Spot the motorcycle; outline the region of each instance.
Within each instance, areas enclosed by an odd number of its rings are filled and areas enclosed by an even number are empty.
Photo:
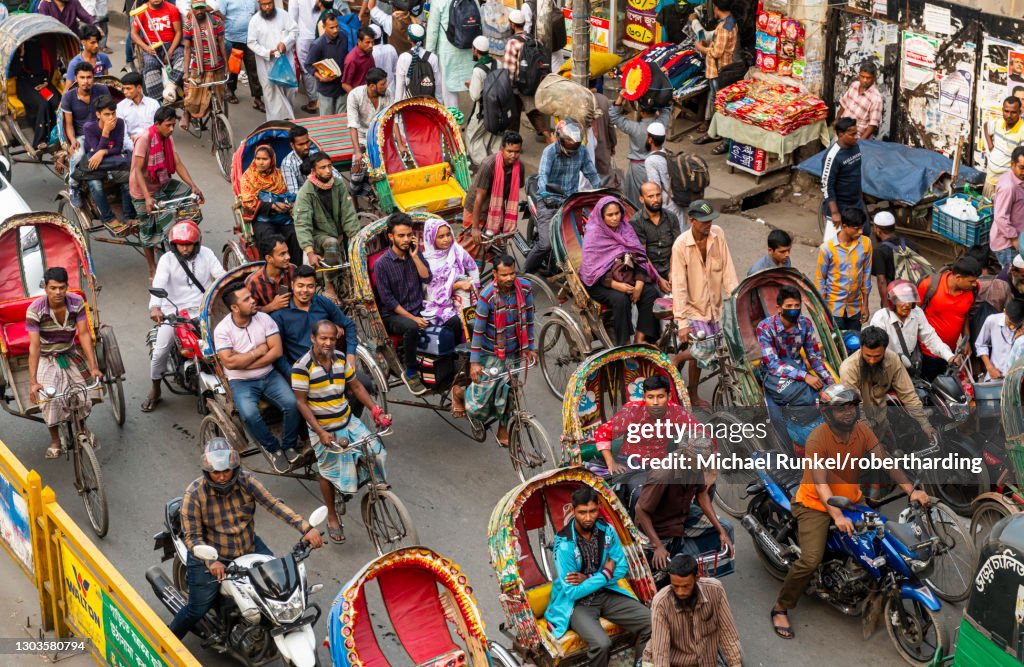
[[[172,393],[180,395],[192,395],[196,397],[198,413],[205,416],[208,412],[205,397],[210,393],[221,389],[214,370],[205,360],[200,341],[199,323],[198,318],[190,316],[187,310],[180,309],[171,301],[175,309],[175,314],[167,315],[147,333],[146,342],[151,357],[160,326],[173,326],[175,333],[173,347],[168,358],[167,370],[163,374],[164,383]],[[157,298],[168,299],[166,290],[159,288],[150,288],[149,293]]]
[[[883,619],[897,651],[907,663],[927,666],[939,649],[946,647],[946,635],[937,615],[942,604],[925,581],[932,572],[938,538],[929,533],[928,510],[913,502],[904,514],[905,523],[891,522],[876,511],[840,496],[831,496],[829,505],[839,508],[854,524],[854,535],[849,536],[832,526],[829,530],[825,555],[812,578],[807,590],[848,616],[861,617],[865,639],[871,636],[878,620]],[[796,519],[791,515],[790,494],[799,484],[802,473],[798,470],[772,474],[769,453],[759,451],[753,457],[768,460],[756,470],[759,478],[746,488],[751,498],[741,524],[752,536],[756,552],[771,575],[782,581],[800,554]]]
[[[259,554],[250,554],[239,557],[226,566],[219,597],[213,608],[192,630],[203,640],[202,647],[227,654],[248,667],[265,665],[279,658],[287,665],[298,667],[314,667],[320,665],[313,627],[321,616],[321,608],[307,599],[322,589],[322,584],[307,585],[305,567],[302,563],[310,554],[313,548],[302,539],[285,555],[277,558]],[[174,558],[172,583],[159,565],[150,568],[145,575],[157,597],[173,615],[186,605],[187,587],[186,565],[188,553],[181,527],[181,497],[167,503],[165,514],[165,529],[154,537],[156,550],[162,550],[161,562]],[[216,549],[207,545],[197,545],[192,552],[196,558],[208,563],[219,559]],[[319,526],[326,521],[328,509],[321,505],[309,518],[310,525]]]

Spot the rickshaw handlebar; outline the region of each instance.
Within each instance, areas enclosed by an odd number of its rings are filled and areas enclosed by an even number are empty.
[[[515,375],[523,372],[535,366],[537,362],[535,360],[521,363],[517,365],[507,365],[504,371],[494,368],[482,370],[478,382],[487,382],[498,378],[503,375]]]
[[[335,450],[335,453],[342,454],[358,450],[376,438],[388,436],[392,434],[392,430],[391,425],[374,433],[350,442],[345,446]],[[337,445],[337,441],[333,444]]]
[[[188,81],[189,85],[196,87],[202,88],[218,86],[227,84],[230,78],[225,78],[224,80],[218,81],[214,81],[205,83],[201,83],[190,80]]]
[[[193,193],[180,198],[157,201],[154,204],[154,211],[159,210],[165,210],[181,208],[190,205],[199,203],[199,197]]]
[[[60,394],[47,395],[45,390],[38,395],[38,403],[40,404],[58,400],[63,400],[75,394],[83,391],[87,392],[95,390],[101,387],[101,381],[95,378],[92,383],[82,386],[78,385],[70,387]]]

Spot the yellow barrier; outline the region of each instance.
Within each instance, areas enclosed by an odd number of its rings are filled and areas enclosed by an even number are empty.
[[[98,663],[118,667],[178,666],[199,667],[199,663],[61,507],[50,487],[42,488],[40,476],[34,471],[28,471],[0,440],[0,543],[35,585],[38,591],[44,627],[62,638],[73,634],[88,641],[87,648]]]

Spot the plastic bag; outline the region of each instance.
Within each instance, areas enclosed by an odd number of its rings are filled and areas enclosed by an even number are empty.
[[[294,89],[298,87],[298,83],[294,68],[291,63],[289,58],[286,54],[275,59],[271,67],[268,77],[269,82],[275,85],[285,88]]]

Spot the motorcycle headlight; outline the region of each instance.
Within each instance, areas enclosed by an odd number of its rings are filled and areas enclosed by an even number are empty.
[[[276,620],[282,624],[286,624],[294,622],[300,617],[305,610],[305,603],[301,588],[298,588],[286,602],[279,602],[265,597],[264,601]]]

